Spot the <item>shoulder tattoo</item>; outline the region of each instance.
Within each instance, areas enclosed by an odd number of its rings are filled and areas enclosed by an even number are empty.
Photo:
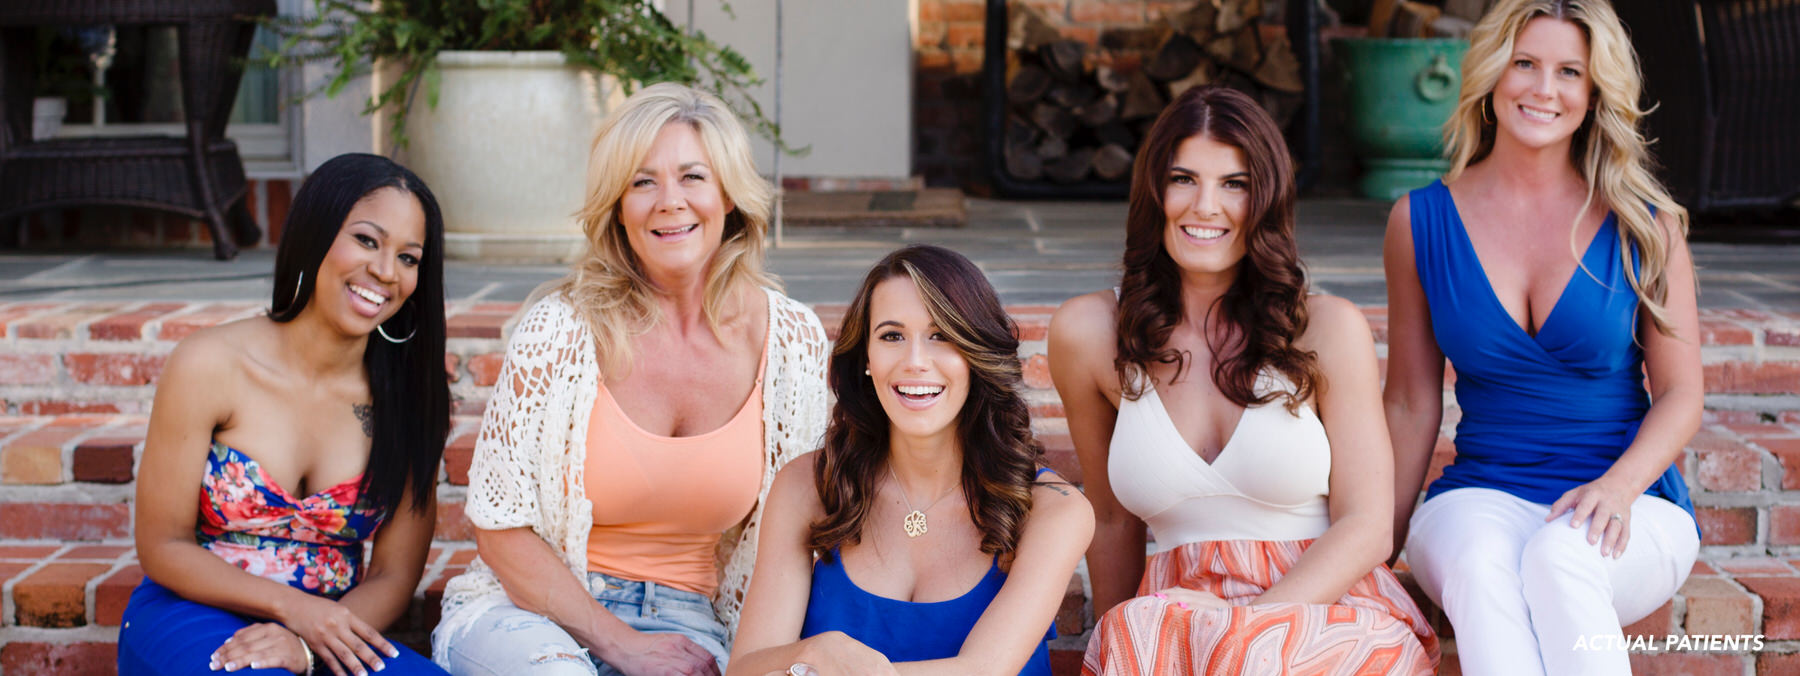
[[[368,437],[373,438],[374,422],[371,404],[353,404],[352,407],[354,414],[361,423],[363,433]]]

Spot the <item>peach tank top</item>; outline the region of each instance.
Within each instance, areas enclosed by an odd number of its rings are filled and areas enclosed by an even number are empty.
[[[587,545],[588,570],[636,581],[647,581],[711,596],[719,584],[715,550],[724,531],[740,523],[755,506],[763,473],[763,374],[768,348],[766,339],[753,390],[739,411],[722,427],[696,436],[669,437],[646,432],[629,419],[601,381],[590,419],[585,462],[585,493],[593,505],[594,518]]]

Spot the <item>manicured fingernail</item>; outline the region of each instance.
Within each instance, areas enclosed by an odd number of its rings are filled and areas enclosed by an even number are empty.
[[[212,671],[216,671],[220,670],[222,665],[215,660],[209,662],[209,669]]]
[[[1167,596],[1163,593],[1153,593],[1153,597],[1160,599],[1167,599]]]
[[[1185,602],[1178,602],[1178,607],[1185,610],[1190,608]]]
[[[235,663],[231,662],[226,662],[224,666],[224,670],[229,671],[234,671],[238,669],[238,667]]]
[[[260,663],[254,661],[250,663],[250,668],[255,669],[260,669],[262,668]]]
[[[385,652],[389,658],[397,658],[399,655],[397,648],[391,646],[387,647]]]
[[[379,672],[385,670],[385,662],[378,659],[373,667],[374,671]]]

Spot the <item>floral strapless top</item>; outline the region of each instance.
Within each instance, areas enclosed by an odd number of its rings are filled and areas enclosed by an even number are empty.
[[[232,447],[213,441],[201,490],[196,536],[198,544],[248,572],[317,595],[337,599],[357,583],[362,567],[365,540],[378,529],[385,515],[369,505],[358,503],[361,475],[298,500],[291,496],[276,482],[271,480],[257,461]]]

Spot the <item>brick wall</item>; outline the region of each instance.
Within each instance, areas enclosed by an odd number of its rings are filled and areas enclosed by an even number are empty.
[[[120,610],[139,573],[129,546],[132,482],[157,375],[174,342],[201,327],[255,314],[260,307],[245,303],[23,303],[0,305],[0,579],[5,594],[0,619],[0,672],[11,675],[109,673]],[[1708,407],[1704,426],[1680,460],[1706,532],[1701,563],[1678,597],[1629,631],[1644,634],[1765,634],[1764,652],[1644,653],[1632,657],[1639,673],[1794,673],[1800,662],[1800,444],[1800,316],[1737,310],[1701,312]],[[433,625],[444,580],[462,571],[473,555],[470,528],[461,514],[475,432],[503,357],[502,326],[518,306],[508,303],[462,303],[451,306],[447,363],[457,410],[440,480],[437,539],[411,613],[394,629],[397,637],[419,646]],[[1049,451],[1049,462],[1076,483],[1082,479],[1044,357],[1050,306],[1010,307],[1019,322],[1028,398],[1037,430]],[[1057,673],[1072,673],[1092,622],[1078,579],[1072,580],[1058,619]],[[1455,455],[1449,435],[1458,414],[1451,406],[1433,466],[1440,467]],[[1366,308],[1378,341],[1385,343],[1385,309]],[[818,311],[828,328],[840,322],[842,306],[819,306]],[[1446,673],[1454,673],[1454,639],[1447,641]]]
[[[211,233],[204,221],[149,210],[118,207],[83,207],[42,211],[27,215],[16,233],[0,232],[0,250],[15,248],[39,250],[49,248],[89,249],[98,248],[131,248],[164,249],[172,247],[211,248]],[[264,239],[258,246],[272,246],[279,241],[280,230],[299,181],[283,179],[253,179],[248,182],[247,207],[263,231]]]

